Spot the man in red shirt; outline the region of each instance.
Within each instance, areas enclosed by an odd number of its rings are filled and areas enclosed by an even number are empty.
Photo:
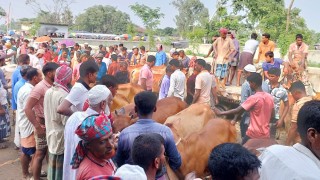
[[[109,75],[113,75],[114,76],[118,70],[119,68],[118,61],[117,63],[118,56],[116,54],[112,54],[111,57],[112,63],[108,66],[108,70],[107,74]]]
[[[77,180],[89,179],[96,176],[107,175],[109,176],[114,174],[116,168],[111,159],[115,154],[114,143],[114,139],[112,131],[111,123],[104,114],[97,116],[90,116],[85,119],[75,132],[81,140],[77,146],[71,162],[72,168],[75,169],[79,168],[77,175]]]
[[[261,87],[262,83],[262,76],[257,73],[253,73],[246,79],[249,83],[252,90],[256,92],[255,94],[250,96],[245,102],[235,109],[230,110],[226,111],[220,111],[215,108],[214,110],[217,115],[232,115],[240,113],[247,111],[250,113],[250,122],[247,132],[246,130],[246,135],[243,139],[242,144],[244,144],[250,139],[265,139],[270,138],[270,130],[269,125],[271,118],[274,118],[274,105],[273,98],[270,94],[263,91]],[[237,122],[234,120],[232,120],[231,124],[235,124]]]
[[[46,62],[51,62],[52,61],[51,58],[52,55],[48,48],[48,45],[45,43],[43,43],[42,47],[45,51],[45,54],[43,56],[44,64],[48,63]]]

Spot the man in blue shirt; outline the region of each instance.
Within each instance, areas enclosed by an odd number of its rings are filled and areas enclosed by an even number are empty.
[[[21,74],[20,70],[21,72],[21,66],[24,65],[29,65],[30,61],[30,59],[29,55],[25,54],[21,54],[18,59],[18,66],[14,72],[13,72],[12,76],[11,80],[12,78],[12,88],[14,88],[15,84],[22,78]],[[14,102],[14,96],[12,96],[12,102],[11,100],[12,110],[17,110],[17,105],[15,100]]]
[[[163,46],[161,45],[157,45],[157,52],[155,56],[156,57],[155,66],[159,66],[163,65],[167,63],[167,57],[165,51],[163,50]]]
[[[170,66],[167,66],[166,69],[166,74],[163,78],[161,82],[161,84],[159,94],[159,100],[160,100],[167,97],[170,85],[170,77],[173,72],[172,71]]]
[[[171,130],[166,126],[158,123],[151,119],[153,114],[156,110],[157,96],[153,93],[148,91],[144,91],[137,94],[134,99],[135,105],[135,111],[137,112],[139,119],[136,123],[124,129],[119,136],[118,145],[116,156],[116,162],[119,167],[125,164],[132,164],[133,162],[130,156],[133,143],[136,137],[141,134],[150,133],[157,133],[161,135],[165,140],[164,144],[166,156],[168,157],[168,161],[170,166],[174,171],[178,169],[181,165],[181,156],[177,150]]]
[[[266,59],[266,62],[263,62],[262,66],[264,73],[264,75],[265,79],[269,79],[268,70],[273,67],[276,68],[281,69],[280,66],[280,65],[284,65],[284,75],[287,75],[288,73],[288,63],[283,61],[282,59],[278,58],[274,58],[274,53],[272,51],[268,51],[268,53],[267,51],[265,55]]]

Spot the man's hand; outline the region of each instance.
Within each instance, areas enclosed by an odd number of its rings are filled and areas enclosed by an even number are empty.
[[[4,116],[5,114],[6,113],[4,108],[1,108],[0,111],[0,116]]]
[[[288,69],[286,68],[285,67],[283,71],[284,75],[284,76],[288,75]]]
[[[235,120],[231,120],[231,124],[234,125],[236,124],[236,121]]]
[[[279,128],[281,128],[283,125],[284,121],[282,120],[278,120],[276,123],[276,127]]]
[[[220,110],[214,107],[213,110],[216,115],[221,115],[222,113]]]
[[[36,133],[38,137],[41,138],[46,136],[46,134],[45,129],[40,126],[36,128],[35,129],[35,135]]]

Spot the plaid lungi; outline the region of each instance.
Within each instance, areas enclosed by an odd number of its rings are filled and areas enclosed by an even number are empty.
[[[63,168],[64,154],[59,155],[53,154],[52,154],[49,152],[48,151],[49,156],[48,169],[47,178],[50,180],[57,180],[62,179],[63,173]]]

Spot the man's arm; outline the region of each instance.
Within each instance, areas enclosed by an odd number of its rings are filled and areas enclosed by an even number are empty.
[[[208,52],[208,54],[203,58],[206,58],[210,56],[210,55],[213,51],[213,46],[211,46]]]
[[[71,111],[72,102],[71,104],[68,100],[64,99],[60,105],[59,105],[57,109],[57,113],[61,114],[65,116],[71,116],[73,113],[72,109]]]
[[[282,126],[284,122],[285,117],[286,117],[289,110],[289,101],[284,101],[284,109],[282,114],[280,118],[277,123],[277,128],[283,127]]]
[[[175,171],[179,169],[182,163],[181,157],[177,149],[176,145],[174,141],[173,135],[170,129],[168,127],[167,133],[166,131],[166,136],[168,136],[164,139],[166,139],[165,144],[165,151],[167,156],[169,160],[169,164],[171,168]]]
[[[193,96],[193,102],[191,103],[196,103],[199,97],[200,97],[200,93],[201,89],[195,89],[195,92]]]
[[[244,112],[245,110],[242,106],[238,106],[237,108],[226,111],[221,111],[216,108],[213,109],[216,114],[219,115],[233,115]]]
[[[219,101],[217,93],[217,87],[216,86],[211,88],[211,92],[214,98],[215,102],[216,105],[217,103],[218,105]]]
[[[175,84],[174,80],[175,78],[173,73],[170,78],[170,84],[168,93],[167,97],[169,97],[173,96],[174,92],[174,88]]]
[[[45,132],[43,128],[41,127],[40,123],[36,120],[36,116],[33,110],[32,110],[36,104],[37,104],[39,100],[35,98],[31,97],[29,97],[27,101],[27,103],[25,107],[25,113],[29,121],[31,122],[35,129],[36,133],[39,137],[45,136]]]
[[[147,90],[146,81],[146,79],[145,78],[141,78],[140,81],[141,81],[141,85],[144,90]]]
[[[216,58],[218,54],[217,51],[217,45],[218,39],[215,41],[214,42],[212,46],[212,47],[214,54],[214,58]]]
[[[264,77],[268,79],[269,79],[268,72],[269,71],[264,71]]]

